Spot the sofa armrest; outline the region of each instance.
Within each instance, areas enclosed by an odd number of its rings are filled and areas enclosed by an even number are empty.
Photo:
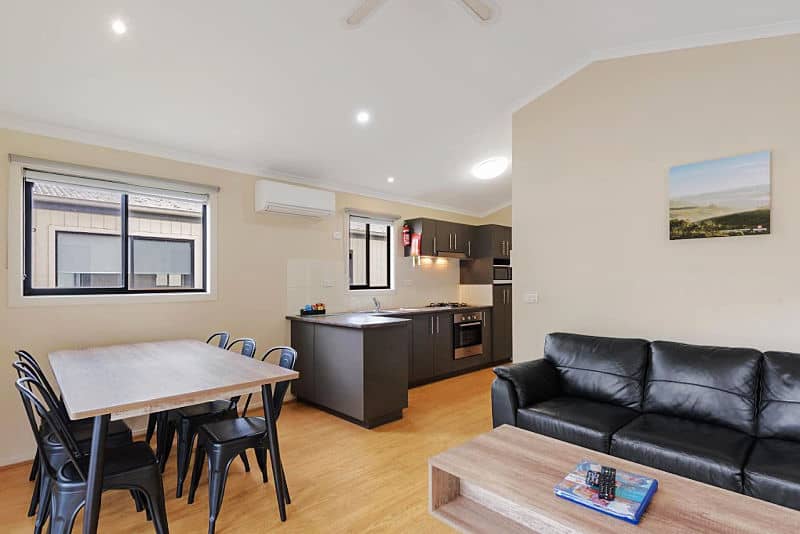
[[[516,394],[518,407],[525,407],[557,396],[560,392],[560,376],[555,366],[545,359],[540,359],[494,368],[493,370],[499,379],[505,380],[511,383]]]
[[[498,377],[493,381],[491,391],[492,420],[493,428],[506,424],[516,426],[516,417],[518,405],[517,396],[513,384],[509,381]]]

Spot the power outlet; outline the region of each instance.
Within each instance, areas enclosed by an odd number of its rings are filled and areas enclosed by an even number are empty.
[[[539,296],[537,292],[529,292],[531,293],[526,293],[524,296],[524,302],[530,304],[537,304],[539,301]]]

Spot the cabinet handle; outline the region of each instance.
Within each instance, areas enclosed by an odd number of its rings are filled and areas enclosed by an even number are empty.
[[[437,247],[437,239],[435,235],[433,238],[433,253],[434,255],[438,254]]]
[[[436,333],[438,334],[440,332],[439,323],[439,316],[437,316],[436,319]]]
[[[454,235],[455,247],[453,248],[458,249],[457,234],[456,232]]]
[[[470,257],[471,257],[471,241],[468,241],[468,249],[467,256]]]
[[[449,233],[449,249],[452,250],[453,248],[452,237],[452,233]]]

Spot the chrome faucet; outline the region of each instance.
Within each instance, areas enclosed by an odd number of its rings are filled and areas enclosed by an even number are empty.
[[[375,306],[374,311],[377,312],[381,311],[381,304],[379,300],[375,297],[372,297],[372,299],[374,303]]]

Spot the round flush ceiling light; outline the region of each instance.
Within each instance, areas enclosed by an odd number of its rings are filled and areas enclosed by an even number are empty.
[[[484,180],[492,179],[497,177],[504,173],[508,168],[510,162],[508,158],[504,157],[493,157],[480,162],[472,168],[472,173],[476,178]]]
[[[363,110],[359,111],[356,115],[356,120],[359,124],[364,125],[365,125],[370,122],[371,118],[370,112]]]
[[[390,176],[391,177],[387,177],[387,182],[390,183],[394,183],[395,179],[394,177]]]
[[[127,29],[127,26],[123,20],[119,19],[116,19],[112,21],[111,27],[113,32],[118,35],[122,35],[126,33]]]

